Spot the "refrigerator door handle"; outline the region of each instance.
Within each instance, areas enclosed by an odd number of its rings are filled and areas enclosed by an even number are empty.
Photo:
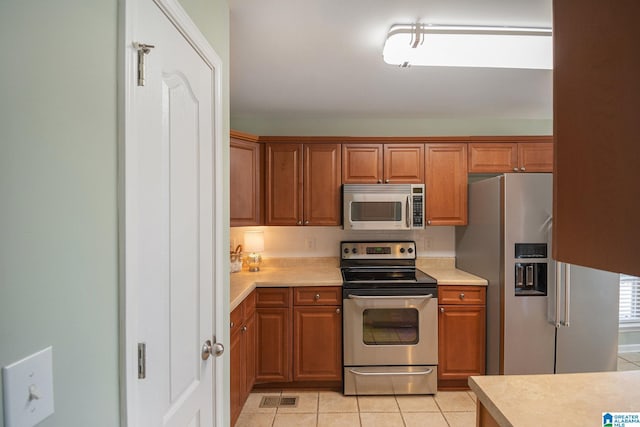
[[[571,277],[570,272],[571,268],[571,264],[566,264],[565,269],[565,312],[563,326],[568,327],[570,326],[570,299]]]
[[[561,326],[560,318],[561,302],[561,294],[562,272],[562,264],[564,263],[558,261],[556,264],[556,277],[555,298],[556,296],[555,303],[555,318],[554,316],[555,327],[558,328]]]

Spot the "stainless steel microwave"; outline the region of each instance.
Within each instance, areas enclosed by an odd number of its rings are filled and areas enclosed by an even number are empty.
[[[399,230],[424,229],[425,193],[424,184],[343,184],[343,225],[346,230]]]

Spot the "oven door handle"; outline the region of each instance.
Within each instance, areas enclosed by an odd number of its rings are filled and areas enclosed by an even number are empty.
[[[381,296],[369,296],[355,295],[349,294],[348,298],[356,300],[372,301],[393,300],[405,300],[410,299],[423,300],[427,301],[433,298],[433,294],[423,295],[403,295]]]
[[[424,371],[406,372],[365,372],[359,371],[355,369],[351,369],[348,371],[356,375],[367,376],[404,376],[411,375],[409,376],[424,375],[432,374],[433,370],[432,369],[428,369]]]

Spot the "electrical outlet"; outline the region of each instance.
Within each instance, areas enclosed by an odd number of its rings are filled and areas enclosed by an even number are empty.
[[[305,249],[314,249],[315,247],[315,239],[313,238],[305,238],[304,241]]]
[[[53,380],[52,365],[52,347],[48,347],[41,351],[3,368],[3,386],[5,421],[5,427],[32,427],[39,423],[54,412]]]
[[[432,249],[433,243],[433,239],[430,237],[425,237],[425,242],[424,240],[425,248],[426,249]]]

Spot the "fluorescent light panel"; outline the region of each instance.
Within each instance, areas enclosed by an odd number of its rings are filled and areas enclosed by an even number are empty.
[[[404,66],[432,66],[543,69],[552,69],[552,41],[551,28],[502,27],[476,26],[454,26],[415,24],[401,24],[392,26],[388,34],[383,51],[384,61],[389,64]]]

